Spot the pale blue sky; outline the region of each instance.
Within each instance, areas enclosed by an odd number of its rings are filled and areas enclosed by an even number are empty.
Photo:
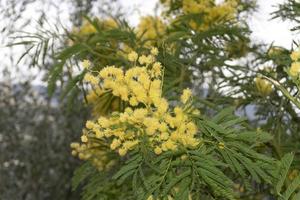
[[[274,6],[280,3],[284,2],[284,0],[257,0],[259,7],[258,11],[251,16],[249,23],[251,28],[253,32],[251,36],[253,40],[271,44],[274,41],[274,45],[283,46],[287,48],[290,48],[293,39],[295,40],[299,40],[299,35],[297,38],[297,35],[289,30],[292,26],[289,22],[283,22],[279,19],[270,21],[269,19],[271,18],[270,13],[276,9]],[[133,11],[129,16],[129,20],[132,25],[136,25],[139,21],[139,17],[145,15],[154,14],[155,7],[158,1],[159,0],[119,0],[123,7],[127,11]],[[53,9],[59,8],[61,12],[58,16],[56,11],[49,8],[43,8],[47,5],[42,5],[43,9],[49,10],[48,15],[49,21],[55,21],[55,18],[66,19],[68,18],[68,6],[63,4]],[[16,77],[9,77],[17,80],[25,75],[37,73],[39,70],[30,68],[30,70],[25,66],[20,64],[19,67],[12,67],[10,68],[13,72],[11,75]],[[0,58],[2,61],[2,65],[10,66],[9,58],[5,55],[9,55],[9,49],[5,48],[0,48],[1,53]],[[37,5],[33,4],[30,9],[26,11],[23,16],[25,18],[35,18],[34,12],[35,13],[36,6]],[[23,53],[17,48],[14,53],[17,58]],[[69,20],[62,20],[64,26],[70,26]],[[27,27],[27,31],[34,31],[35,27]],[[35,83],[39,84],[41,83],[38,79]],[[0,26],[5,26],[5,23],[1,23]],[[4,78],[2,77],[0,72],[0,80]],[[17,68],[20,72],[16,72]],[[0,41],[2,39],[0,34]],[[56,0],[52,1],[56,3]],[[0,64],[0,70],[2,68]],[[41,3],[37,1],[36,3]]]
[[[273,41],[275,45],[282,46],[289,48],[291,44],[293,39],[297,39],[296,35],[291,33],[290,28],[293,26],[288,22],[283,22],[279,19],[270,21],[271,16],[269,15],[277,8],[274,6],[285,1],[283,0],[257,0],[259,7],[258,11],[251,17],[249,23],[252,30],[253,31],[252,36],[253,39],[267,43],[272,43]],[[133,25],[137,25],[140,16],[142,16],[154,13],[155,6],[158,1],[156,0],[130,0],[132,1],[125,0],[121,0],[122,5],[128,10],[132,10],[133,8],[137,8],[135,12],[130,16],[130,20]]]

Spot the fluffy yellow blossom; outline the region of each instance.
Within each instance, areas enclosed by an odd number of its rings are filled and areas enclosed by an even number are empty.
[[[97,85],[99,83],[99,79],[91,74],[90,73],[86,73],[83,80],[94,85]]]
[[[134,146],[135,147],[139,142],[136,140],[132,141],[125,141],[123,144],[123,148],[125,148],[127,150],[132,150]]]
[[[156,47],[152,47],[151,50],[151,54],[155,56],[159,55],[158,54],[158,49]]]
[[[190,122],[186,124],[186,127],[187,133],[193,135],[197,133],[197,126],[192,122]]]
[[[128,55],[128,60],[133,62],[137,60],[138,59],[138,55],[135,51],[131,51]]]
[[[88,137],[86,135],[82,135],[81,137],[81,141],[84,143],[88,142]]]
[[[173,151],[177,149],[177,146],[173,140],[170,139],[168,140],[162,144],[162,148],[164,151],[168,151],[169,150]]]
[[[83,60],[82,64],[83,68],[87,69],[88,68],[91,66],[91,62],[89,60],[85,59],[86,60]]]
[[[291,75],[291,76],[295,76],[295,77],[299,76],[300,72],[300,62],[293,62],[291,66],[289,71]]]
[[[149,56],[141,55],[143,56],[139,57],[139,63],[143,65],[144,64],[148,65],[154,62],[154,57],[151,55],[147,55]]]
[[[72,151],[71,152],[73,156],[77,156],[81,159],[85,160],[89,160],[100,170],[107,170],[111,168],[111,167],[117,163],[115,162],[117,161],[113,160],[107,156],[107,152],[99,149],[99,144],[93,143],[85,143],[80,145],[78,142],[76,145],[71,145],[72,149]]]
[[[155,62],[153,65],[152,71],[153,73],[154,78],[155,77],[163,75],[162,74],[162,66],[160,62]]]
[[[120,148],[118,151],[119,155],[121,156],[125,156],[127,152],[127,149],[123,148]]]
[[[100,128],[96,128],[92,130],[95,132],[95,137],[98,138],[102,138],[104,135],[105,134],[98,129]]]
[[[167,132],[162,132],[160,135],[160,139],[163,140],[168,140],[169,138],[169,133]]]
[[[86,122],[86,128],[91,129],[93,129],[95,125],[95,123],[89,120]]]
[[[235,19],[237,15],[237,9],[238,3],[234,0],[229,1],[225,1],[222,3],[216,4],[214,0],[183,0],[182,3],[182,9],[185,14],[203,14],[203,18],[200,23],[197,22],[193,20],[191,20],[189,24],[192,28],[196,30],[203,31],[207,30],[210,26],[214,25],[231,20],[231,21]]]
[[[76,149],[76,154],[82,159],[93,159],[97,151],[95,147],[93,150],[86,150],[98,145],[97,140],[92,139],[88,139],[87,135],[91,138],[97,138],[103,141],[107,141],[109,149],[117,153],[121,156],[125,156],[128,152],[133,150],[146,141],[150,143],[148,145],[158,155],[166,151],[175,151],[181,146],[188,148],[195,148],[201,141],[196,138],[198,130],[194,122],[190,119],[185,107],[190,106],[186,104],[191,95],[190,89],[186,89],[183,93],[183,101],[181,105],[171,109],[167,100],[162,97],[162,68],[161,63],[155,61],[154,52],[150,55],[143,55],[139,57],[142,58],[141,63],[146,64],[148,67],[136,66],[125,71],[121,68],[113,66],[109,66],[99,71],[98,81],[98,85],[100,92],[105,94],[109,92],[114,96],[120,97],[129,106],[122,112],[114,112],[110,115],[105,117],[103,115],[94,121],[88,120],[81,139],[86,146],[71,145]],[[96,159],[97,166],[102,166],[100,161]],[[152,75],[154,70],[155,76]]]
[[[85,36],[96,33],[97,31],[94,24],[93,24],[89,21],[84,19],[83,24],[77,31],[74,32],[79,36]],[[113,19],[111,18],[103,19],[95,18],[94,20],[93,18],[93,23],[95,23],[101,27],[102,29],[107,30],[113,29],[118,27],[118,26],[117,22]]]
[[[190,98],[192,94],[192,91],[191,90],[187,88],[188,89],[183,90],[183,94],[181,96],[181,101],[182,103],[186,103]]]
[[[297,61],[300,57],[300,48],[299,50],[293,51],[290,56],[293,61]]]
[[[209,9],[214,2],[215,1],[209,0],[204,1],[188,0],[183,0],[182,3],[182,8],[185,14],[186,13],[195,13],[193,14],[199,13],[205,11],[208,7]]]
[[[121,145],[121,141],[118,139],[114,139],[110,145],[110,147],[113,151],[114,150]]]
[[[118,23],[116,22],[117,21],[111,18],[106,18],[108,19],[105,19],[101,22],[100,23],[102,24],[103,28],[108,30],[117,28],[118,27]]]
[[[255,84],[258,91],[261,95],[266,96],[270,95],[270,94],[272,91],[272,84],[270,83],[266,80],[260,77],[257,77],[255,80]]]
[[[133,106],[137,106],[138,105],[138,101],[137,101],[136,97],[131,97],[129,101],[130,105]]]
[[[76,142],[72,143],[70,145],[71,148],[76,148],[80,147],[80,144]]]
[[[108,118],[103,117],[99,117],[97,121],[99,122],[97,123],[101,126],[99,127],[105,128],[109,127],[111,124],[110,120],[106,119]]]
[[[137,27],[137,33],[138,37],[140,37],[147,42],[144,44],[147,46],[149,46],[154,43],[155,39],[156,39],[161,36],[166,32],[166,26],[163,22],[159,17],[147,16],[146,17],[142,17],[140,20],[140,22]]]
[[[160,114],[162,114],[166,113],[169,107],[169,104],[167,100],[163,98],[160,99],[154,102],[154,104],[157,108],[157,112]]]
[[[97,31],[93,24],[92,25],[89,21],[85,20],[84,20],[83,24],[79,29],[78,33],[77,34],[81,36],[82,36],[90,34],[96,33]]]
[[[162,149],[160,147],[156,147],[154,150],[155,154],[160,155],[162,153]]]
[[[288,174],[288,178],[291,180],[293,180],[298,176],[299,172],[297,169],[294,169]]]
[[[134,120],[139,121],[137,122],[143,121],[146,116],[148,112],[147,110],[142,108],[137,108],[139,109],[135,109],[133,112],[133,116],[132,114]]]
[[[218,145],[219,150],[220,149],[224,149],[225,148],[225,144],[223,142],[219,142]]]

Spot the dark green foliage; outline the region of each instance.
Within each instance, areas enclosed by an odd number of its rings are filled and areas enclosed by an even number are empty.
[[[46,99],[46,88],[41,86],[34,86],[27,82],[17,84],[13,84],[8,81],[5,83],[0,83],[0,149],[0,199],[7,200],[5,199],[15,200],[24,199],[29,200],[50,199],[68,199],[72,200],[79,199],[79,194],[71,191],[70,179],[72,178],[73,172],[80,163],[70,156],[70,149],[69,144],[79,136],[79,131],[82,127],[82,119],[86,118],[84,109],[78,105],[76,110],[73,107],[72,114],[62,107],[60,107],[54,100],[50,101]]]
[[[212,199],[220,197],[228,199],[238,199],[238,193],[233,190],[235,183],[244,184],[250,194],[254,183],[267,183],[270,188],[275,187],[280,189],[285,178],[289,164],[292,158],[285,158],[280,162],[265,155],[257,152],[258,146],[272,139],[267,133],[256,131],[250,132],[241,124],[245,120],[232,115],[233,109],[224,109],[224,110],[211,119],[197,117],[195,120],[199,128],[199,134],[202,135],[203,141],[199,148],[193,150],[183,149],[173,152],[167,152],[160,155],[141,153],[146,151],[137,150],[131,154],[117,166],[106,172],[102,171],[97,172],[95,169],[91,169],[89,164],[84,164],[82,168],[87,170],[79,169],[74,178],[75,187],[87,177],[87,171],[92,179],[87,183],[90,185],[83,188],[83,199],[91,199],[104,198],[106,195],[105,184],[92,184],[91,182],[101,176],[103,181],[108,181],[120,190],[124,187],[133,195],[130,199],[139,199],[143,200],[148,198],[152,195],[154,199],[158,198],[163,199],[170,197],[177,199],[188,199],[190,195],[195,199],[201,199],[203,198]],[[284,192],[284,196],[290,196],[295,189],[295,185],[298,183],[298,179],[291,184],[290,188]],[[100,195],[94,197],[87,195],[90,191],[94,191],[93,195]],[[253,136],[252,140],[246,140],[250,135]],[[224,145],[224,147],[219,146],[221,141]],[[280,165],[280,171],[276,171]],[[98,187],[93,189],[89,187]]]

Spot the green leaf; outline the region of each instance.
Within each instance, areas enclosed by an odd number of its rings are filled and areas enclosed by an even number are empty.
[[[133,170],[137,169],[139,166],[142,160],[142,158],[138,158],[140,159],[137,159],[129,163],[121,168],[112,178],[112,179],[116,179],[115,180],[119,178],[125,174],[132,171]]]
[[[89,163],[91,162],[87,162],[85,163],[75,170],[72,180],[72,189],[75,190],[79,185],[81,183],[88,177],[92,174],[95,173],[95,168]]]
[[[79,53],[86,50],[86,46],[80,43],[78,44],[74,44],[73,46],[65,48],[65,49],[58,54],[57,59],[66,60]]]
[[[292,153],[287,153],[289,154],[285,154],[281,160],[281,164],[279,174],[277,183],[275,188],[278,195],[279,194],[281,190],[287,175],[292,162],[294,157],[294,154]]]
[[[56,82],[63,71],[63,67],[65,63],[65,60],[61,60],[61,61],[55,64],[52,69],[49,73],[48,84],[48,95],[51,96],[52,96],[56,88]]]
[[[227,118],[229,117],[227,116],[232,116],[232,115],[234,111],[234,107],[229,107],[224,109],[215,116],[214,117],[213,119],[212,117],[212,121],[215,123],[220,123]]]
[[[283,198],[286,200],[288,200],[295,190],[300,187],[300,175],[298,175],[292,182],[288,187],[283,194]]]
[[[175,200],[189,200],[189,196],[190,190],[189,192],[189,187],[191,183],[191,178],[187,177],[188,178],[183,179],[178,186],[179,190],[176,194],[175,196]]]
[[[175,177],[171,180],[170,179],[170,183],[164,188],[162,192],[162,196],[167,196],[167,195],[172,188],[179,182],[183,180],[184,178],[188,177],[191,173],[191,169],[189,169],[179,175]]]
[[[82,80],[85,74],[83,71],[82,73],[81,73],[73,78],[73,79],[69,81],[67,85],[64,89],[64,90],[61,95],[61,99],[62,99],[76,86],[78,82]]]
[[[299,200],[300,198],[300,191],[294,195],[292,199],[293,200]]]

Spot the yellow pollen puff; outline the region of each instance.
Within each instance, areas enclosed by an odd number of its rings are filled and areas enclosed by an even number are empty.
[[[110,147],[113,151],[114,150],[120,146],[121,145],[121,141],[118,139],[114,139],[111,144]]]
[[[166,30],[166,26],[163,22],[159,17],[147,16],[141,18],[137,28],[137,34],[140,38],[141,37],[146,40],[151,40],[155,39],[164,34]],[[147,46],[151,45],[152,41],[148,41],[146,44]]]
[[[219,142],[218,145],[219,150],[220,149],[224,149],[225,148],[225,144],[223,142]]]
[[[293,61],[297,61],[300,57],[300,48],[299,50],[293,51],[290,56]]]
[[[138,142],[137,140],[133,141],[126,141],[123,143],[123,147],[128,150],[132,150],[134,146],[135,146],[139,143]]]
[[[188,89],[183,90],[183,94],[181,96],[181,102],[185,104],[190,98],[192,95],[192,91],[191,90],[187,88]]]
[[[133,106],[137,106],[138,105],[138,101],[137,101],[136,97],[131,97],[129,101],[130,105]]]
[[[77,155],[77,151],[73,150],[71,152],[72,156],[76,156]]]
[[[158,49],[156,47],[152,47],[151,50],[151,54],[155,56],[159,55],[158,54]]]
[[[110,122],[107,118],[103,117],[99,117],[101,118],[98,118],[98,124],[103,128],[108,128],[110,126]]]
[[[82,65],[84,69],[88,69],[91,65],[91,62],[89,60],[85,59],[84,61],[83,59]]]
[[[162,149],[160,147],[156,147],[154,150],[155,154],[160,155],[162,153]]]
[[[95,133],[96,138],[102,138],[104,135],[105,134],[98,129],[96,129],[92,131],[96,132]]]
[[[162,97],[162,64],[155,61],[155,55],[158,53],[156,48],[151,48],[151,55],[143,55],[139,57],[134,51],[128,54],[128,59],[136,62],[137,58],[140,63],[146,64],[143,66],[134,66],[125,71],[120,67],[108,66],[99,71],[96,78],[91,73],[87,75],[87,79],[97,79],[91,82],[101,82],[96,86],[92,87],[96,89],[91,98],[96,102],[101,94],[109,94],[119,101],[121,98],[127,106],[123,112],[119,111],[115,111],[105,117],[101,116],[94,121],[88,120],[86,123],[86,129],[84,129],[81,138],[82,144],[72,144],[72,148],[78,153],[76,155],[83,159],[90,159],[98,168],[105,169],[105,153],[100,147],[99,140],[91,138],[97,138],[106,141],[111,151],[117,152],[120,156],[124,156],[130,151],[137,148],[143,137],[148,142],[154,153],[158,155],[165,151],[176,151],[178,147],[194,148],[201,142],[196,137],[197,131],[197,127],[187,113],[196,109],[192,106],[186,111],[187,105],[186,104],[191,97],[192,93],[189,89],[184,90],[181,99],[183,103],[173,109],[169,109],[169,103],[166,99]]]
[[[166,150],[176,150],[177,148],[176,144],[171,140],[167,140],[164,144],[163,142],[163,145]]]
[[[155,62],[152,67],[152,70],[154,77],[161,76],[162,74],[161,75],[162,71],[162,67],[160,62]]]
[[[134,62],[138,59],[138,55],[135,51],[131,51],[128,55],[128,60],[132,62]]]
[[[77,143],[72,143],[71,142],[70,147],[76,149],[74,148],[79,148],[80,146],[80,144],[76,142]]]
[[[266,80],[262,78],[258,77],[255,80],[256,87],[258,91],[261,95],[266,96],[270,95],[270,94],[272,91],[272,84],[270,83]]]
[[[81,141],[84,143],[88,142],[88,137],[86,135],[82,135],[81,137]]]
[[[97,85],[99,83],[99,79],[91,74],[90,73],[86,73],[84,77],[84,81],[88,82],[94,85]]]
[[[139,108],[141,109],[138,109],[134,110],[133,115],[134,119],[137,121],[141,121],[145,118],[147,114],[147,110],[145,109]]]
[[[165,132],[164,132],[160,135],[160,139],[163,140],[168,140],[169,138],[169,133]]]
[[[139,57],[139,62],[142,66],[144,64],[148,65],[154,62],[155,61],[155,57],[154,59],[153,55],[149,55],[147,56],[143,55]]]
[[[118,151],[119,155],[121,156],[125,156],[127,152],[128,151],[124,148],[120,148]]]
[[[197,127],[193,122],[189,122],[188,124],[187,122],[186,128],[188,132],[188,134],[189,134],[193,135],[197,133]]]
[[[300,62],[296,62],[292,63],[292,64],[289,71],[291,75],[291,76],[295,76],[295,77],[299,75],[300,73]]]
[[[157,107],[157,111],[159,114],[163,114],[167,112],[169,105],[167,101],[167,100],[162,98],[155,102],[155,106]]]
[[[95,125],[96,124],[91,121],[89,119],[86,123],[86,128],[90,129],[94,129],[93,128]]]

